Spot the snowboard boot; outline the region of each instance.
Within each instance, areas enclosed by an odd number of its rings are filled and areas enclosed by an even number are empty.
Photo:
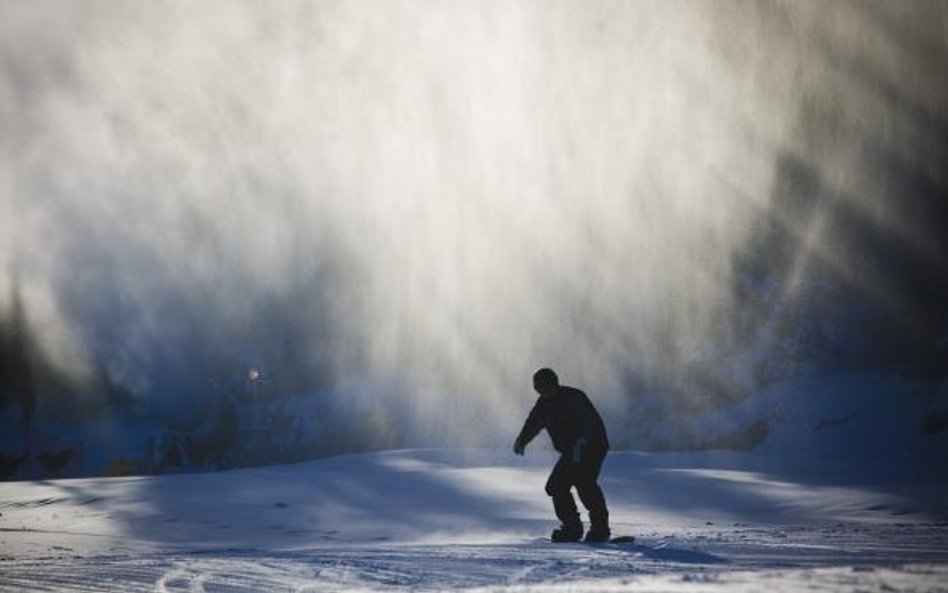
[[[586,534],[584,542],[608,542],[611,536],[611,532],[609,526],[609,516],[607,511],[605,509],[596,511],[590,513],[590,531]]]
[[[551,532],[551,540],[558,543],[567,542],[572,542],[581,541],[583,534],[583,528],[582,523],[575,523],[577,524],[562,525]]]

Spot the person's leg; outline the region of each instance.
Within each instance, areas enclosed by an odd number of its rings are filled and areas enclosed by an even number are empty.
[[[573,541],[582,537],[583,530],[582,523],[571,490],[574,480],[572,462],[565,456],[561,456],[551,473],[545,487],[545,491],[552,499],[555,514],[562,524],[561,528],[554,531],[552,536],[554,540],[567,541]]]
[[[590,450],[576,469],[576,487],[581,501],[588,511],[590,519],[590,529],[587,539],[600,540],[605,540],[610,537],[609,516],[603,492],[597,482],[606,453],[606,451]]]

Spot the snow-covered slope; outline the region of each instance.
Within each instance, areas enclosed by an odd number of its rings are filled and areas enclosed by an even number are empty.
[[[938,424],[941,418],[948,417],[948,380],[935,390],[931,381],[912,380],[893,373],[864,372],[807,375],[769,385],[735,405],[712,410],[703,414],[683,415],[665,423],[643,422],[634,437],[642,445],[660,449],[681,450],[747,449],[755,452],[754,460],[767,470],[806,476],[810,479],[885,483],[941,480],[948,482],[948,431]]]
[[[604,487],[611,506],[614,533],[638,536],[635,545],[592,547],[582,544],[554,545],[540,540],[553,525],[543,484],[554,457],[536,449],[521,459],[503,450],[412,450],[343,456],[299,464],[204,474],[0,484],[0,591],[46,590],[180,591],[505,590],[620,590],[709,591],[773,589],[944,591],[948,570],[948,502],[944,482],[850,485],[807,481],[761,470],[767,459],[759,454],[668,454],[612,453],[604,468]]]

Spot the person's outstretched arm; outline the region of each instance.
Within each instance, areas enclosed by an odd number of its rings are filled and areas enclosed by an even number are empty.
[[[534,406],[528,416],[514,444],[513,450],[516,455],[523,455],[527,444],[542,430],[544,426],[539,409],[539,401]]]

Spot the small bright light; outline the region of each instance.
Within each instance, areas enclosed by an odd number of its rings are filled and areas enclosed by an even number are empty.
[[[261,375],[261,371],[259,369],[255,368],[251,368],[248,374],[248,376],[251,381],[255,381],[259,379]]]

